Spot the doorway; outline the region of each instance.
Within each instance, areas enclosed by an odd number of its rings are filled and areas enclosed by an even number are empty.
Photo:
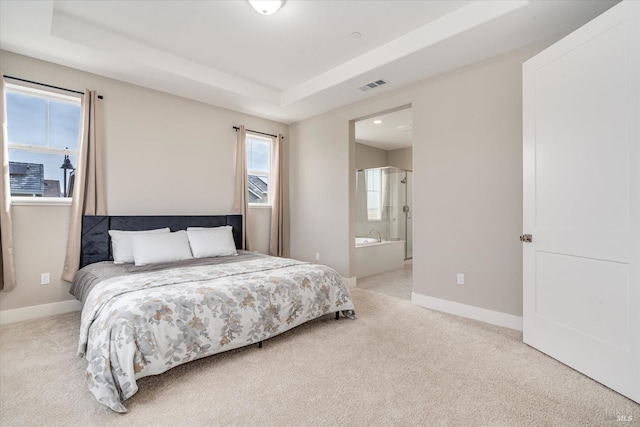
[[[410,300],[413,288],[412,277],[413,237],[413,170],[412,157],[413,141],[412,110],[409,105],[359,119],[354,122],[355,160],[355,188],[352,187],[352,211],[355,234],[354,247],[357,286],[396,297]]]

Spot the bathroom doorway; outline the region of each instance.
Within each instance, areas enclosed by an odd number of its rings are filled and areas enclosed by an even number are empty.
[[[412,157],[413,141],[412,110],[410,105],[393,110],[384,112],[355,121],[355,182],[354,206],[355,224],[355,269],[358,287],[410,300],[412,291],[413,225],[413,170]]]

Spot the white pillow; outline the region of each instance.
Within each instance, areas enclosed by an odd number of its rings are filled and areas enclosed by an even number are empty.
[[[183,230],[169,233],[150,233],[134,235],[130,236],[133,250],[134,260],[136,266],[165,262],[179,261],[193,258],[190,248],[187,233]]]
[[[219,227],[209,228],[191,227],[187,228],[188,239],[194,258],[214,257],[223,256],[237,255],[236,247],[233,237],[231,226],[223,226]]]
[[[133,251],[130,240],[130,236],[135,235],[149,233],[169,233],[171,229],[167,228],[149,230],[137,231],[108,230],[108,232],[111,237],[113,258],[115,264],[130,263],[134,263]]]

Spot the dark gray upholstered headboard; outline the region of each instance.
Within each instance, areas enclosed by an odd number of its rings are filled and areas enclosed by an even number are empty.
[[[169,227],[171,231],[184,230],[188,227],[214,227],[228,225],[232,225],[234,240],[238,249],[242,248],[242,215],[217,215],[215,216],[83,216],[82,227],[82,236],[80,268],[92,263],[113,260],[109,230],[137,231]]]

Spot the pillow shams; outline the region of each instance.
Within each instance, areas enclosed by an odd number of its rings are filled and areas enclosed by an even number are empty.
[[[131,236],[131,242],[133,250],[134,260],[136,266],[165,262],[179,261],[193,258],[189,244],[187,233],[183,230],[170,233],[152,233],[140,234]]]
[[[142,234],[155,233],[169,233],[171,229],[167,228],[149,230],[135,231],[109,230],[108,232],[111,237],[112,249],[114,264],[133,263],[134,261],[133,251],[131,243],[130,236]]]
[[[187,233],[189,242],[194,258],[200,258],[237,255],[236,248],[231,225],[211,228],[191,227],[187,228]]]

